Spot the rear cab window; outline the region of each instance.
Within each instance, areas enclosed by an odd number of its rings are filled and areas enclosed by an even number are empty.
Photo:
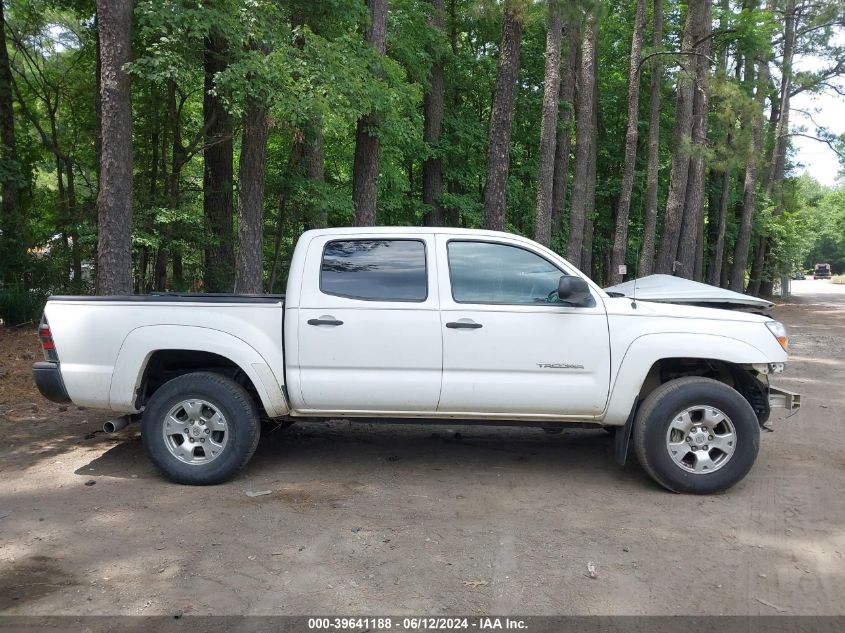
[[[365,301],[388,301],[425,302],[428,296],[428,279],[425,241],[413,239],[346,239],[328,241],[323,248],[320,270],[320,291],[324,294]]]

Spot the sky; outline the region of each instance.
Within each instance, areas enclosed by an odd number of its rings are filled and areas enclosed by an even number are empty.
[[[791,128],[794,133],[800,125],[805,127],[808,134],[815,135],[817,124],[838,135],[845,133],[845,98],[835,93],[827,93],[820,95],[801,94],[792,99],[791,106]],[[824,185],[832,186],[837,184],[837,176],[842,168],[838,156],[824,143],[804,137],[794,136],[791,140],[796,151],[793,161],[804,166],[796,169],[796,174],[807,173]],[[812,121],[798,110],[809,111],[812,115]]]
[[[845,133],[845,97],[829,89],[827,92],[817,95],[802,93],[794,97],[791,101],[790,129],[795,133],[800,127],[804,127],[807,134],[815,135],[817,127],[821,126],[838,135]],[[832,186],[837,184],[837,177],[842,168],[840,161],[835,152],[822,142],[798,136],[792,136],[792,143],[795,150],[793,161],[803,166],[795,168],[795,174],[807,173],[824,185]],[[794,66],[795,71],[805,71],[817,70],[831,65],[831,60],[823,60],[813,56],[806,55],[796,59]],[[845,32],[840,32],[835,39],[839,44],[845,44]],[[838,79],[836,84],[845,92],[845,81]],[[806,114],[800,111],[809,113],[813,120]]]

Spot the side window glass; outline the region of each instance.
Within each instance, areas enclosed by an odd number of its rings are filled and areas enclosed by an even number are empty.
[[[423,302],[427,297],[426,251],[424,242],[417,240],[337,240],[325,244],[321,265],[320,288],[323,293],[355,299],[375,301],[406,301]]]
[[[448,243],[448,257],[453,300],[460,303],[512,304],[522,305],[557,304],[566,305],[557,296],[558,283],[563,272],[544,258],[525,249],[510,245],[482,242],[453,240]]]

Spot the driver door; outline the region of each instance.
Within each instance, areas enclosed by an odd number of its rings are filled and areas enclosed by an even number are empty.
[[[480,241],[463,235],[437,235],[438,270],[449,272],[439,276],[441,326],[443,335],[443,374],[438,413],[475,413],[505,417],[588,417],[598,415],[605,409],[609,389],[610,355],[607,315],[600,297],[594,296],[589,306],[575,307],[559,301],[556,291],[560,277],[567,272],[545,255],[531,249],[527,243],[502,239]]]

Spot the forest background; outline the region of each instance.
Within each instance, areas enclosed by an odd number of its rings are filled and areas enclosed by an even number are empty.
[[[819,144],[832,162],[845,160],[845,139],[818,122],[821,112],[802,106],[820,95],[845,115],[845,3],[841,0],[579,0],[319,0],[8,0],[0,4],[0,313],[7,324],[36,319],[48,293],[124,294],[157,291],[282,292],[294,244],[304,230],[326,226],[417,225],[498,229],[526,235],[564,255],[602,285],[655,273],[673,274],[752,294],[771,294],[774,281],[823,261],[845,272],[845,190],[842,179],[822,185],[796,152],[797,142]]]

